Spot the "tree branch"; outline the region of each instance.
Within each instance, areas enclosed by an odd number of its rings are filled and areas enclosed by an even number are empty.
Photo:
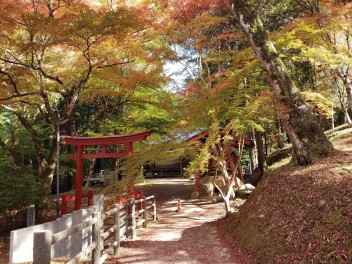
[[[108,64],[104,64],[97,66],[95,66],[95,67],[99,69],[111,67],[118,65],[122,65],[131,63],[135,61],[136,60],[129,60],[127,61],[121,62],[119,61]],[[92,67],[94,68],[94,66]]]
[[[24,116],[19,113],[14,109],[8,106],[4,105],[2,107],[14,114],[18,118],[21,123],[25,128],[28,132],[32,140],[33,145],[37,158],[39,165],[40,166],[45,160],[45,158],[40,146],[40,144],[37,132],[36,132],[32,126]]]
[[[24,63],[17,59],[17,61],[10,60],[5,58],[0,58],[0,60],[6,63],[11,63],[9,64],[17,65],[31,69],[41,72],[41,74],[45,77],[49,79],[57,82],[61,85],[63,85],[63,83],[58,76],[54,76],[47,73],[40,67],[39,66],[29,65],[25,63]]]
[[[7,145],[9,144],[6,144],[4,140],[0,137],[0,145],[4,150],[11,158],[12,161],[15,166],[21,168],[21,163],[15,158],[19,156]]]

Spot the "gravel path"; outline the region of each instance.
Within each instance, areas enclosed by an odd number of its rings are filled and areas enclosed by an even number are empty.
[[[222,241],[217,230],[216,225],[212,222],[224,216],[224,209],[222,204],[217,203],[215,198],[198,199],[192,200],[188,199],[193,187],[193,183],[186,179],[155,179],[148,180],[146,184],[135,186],[144,190],[145,195],[155,194],[157,198],[157,210],[158,220],[154,222],[149,222],[147,229],[140,229],[137,233],[137,239],[133,241],[129,240],[122,243],[121,251],[117,258],[110,258],[107,263],[138,263],[142,264],[175,263],[193,264],[240,263],[234,260],[231,250],[224,241]],[[177,197],[181,198],[182,212],[177,213]]]

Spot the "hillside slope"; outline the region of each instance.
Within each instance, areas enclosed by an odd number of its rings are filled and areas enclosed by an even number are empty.
[[[336,149],[335,153],[329,157],[318,159],[312,166],[289,168],[287,164],[267,174],[258,185],[255,191],[235,215],[223,221],[222,230],[228,240],[234,239],[249,249],[256,257],[259,263],[352,263],[352,131],[347,130],[334,135],[333,141]]]

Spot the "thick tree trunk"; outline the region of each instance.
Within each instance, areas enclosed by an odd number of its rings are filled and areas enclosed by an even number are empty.
[[[56,166],[56,138],[53,138],[52,141],[51,145],[50,152],[47,158],[45,158],[40,152],[37,156],[38,164],[39,164],[38,173],[43,182],[43,186],[41,190],[42,197],[47,197],[50,193],[51,187],[53,180],[54,175]],[[42,199],[36,204],[37,210],[38,208],[37,213],[39,217],[43,217],[47,216],[48,205],[48,201],[46,199]]]
[[[282,126],[288,135],[293,146],[293,162],[301,165],[305,165],[311,163],[314,157],[329,154],[333,149],[333,147],[326,137],[314,116],[307,106],[305,102],[289,75],[285,66],[280,58],[263,25],[258,15],[258,9],[251,6],[250,2],[243,0],[232,0],[230,1],[233,12],[237,18],[243,30],[247,36],[261,66],[267,73],[267,78],[276,97],[282,108],[279,114]]]
[[[50,193],[51,185],[53,180],[56,164],[56,159],[57,141],[55,137],[51,139],[50,152],[47,157],[44,154],[41,146],[39,137],[36,131],[33,127],[31,123],[21,114],[15,111],[11,110],[12,113],[15,114],[21,123],[27,131],[31,139],[38,164],[38,175],[42,181],[41,194],[42,197],[47,197]],[[47,203],[46,199],[42,199],[36,206],[38,208],[37,212],[38,216],[46,216]]]
[[[266,171],[267,167],[265,154],[264,150],[264,146],[262,138],[262,133],[258,131],[255,132],[255,137],[257,149],[258,155],[258,166],[260,173],[260,178]]]

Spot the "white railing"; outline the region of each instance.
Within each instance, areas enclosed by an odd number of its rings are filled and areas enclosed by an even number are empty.
[[[71,259],[67,264],[73,264],[77,263],[91,253],[91,260],[93,264],[102,264],[110,254],[118,255],[121,241],[125,239],[130,235],[132,239],[136,239],[136,228],[142,225],[145,229],[147,226],[147,210],[153,207],[153,220],[156,221],[156,199],[154,195],[148,197],[144,197],[138,200],[132,199],[122,204],[115,204],[115,208],[103,214],[96,212],[93,213],[93,218],[54,234],[50,230],[46,230],[34,233],[33,264],[49,264],[51,257],[51,246],[60,241],[88,227],[92,226],[92,243]],[[104,230],[104,224],[108,227],[107,230]],[[113,220],[113,224],[109,226],[110,221]],[[112,242],[103,244],[108,240]],[[113,236],[113,239],[108,239]]]

